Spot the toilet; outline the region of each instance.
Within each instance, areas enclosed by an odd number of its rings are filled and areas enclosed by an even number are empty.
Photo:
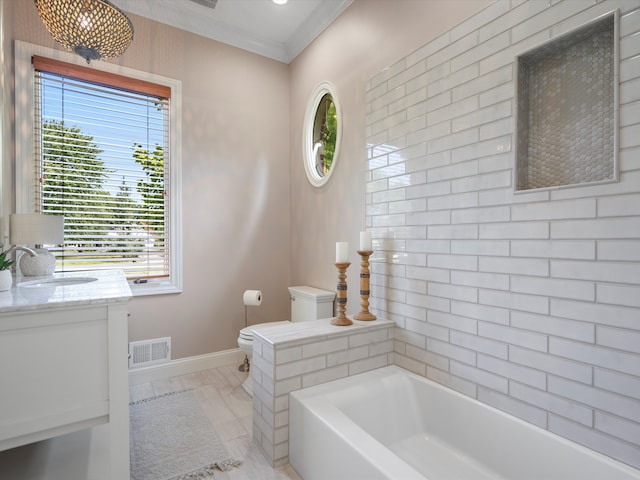
[[[324,290],[308,286],[294,286],[288,288],[290,296],[291,312],[291,321],[284,321],[268,322],[247,326],[241,330],[238,339],[238,345],[240,349],[246,356],[249,361],[251,360],[253,343],[253,330],[261,327],[283,325],[293,322],[299,322],[313,320],[321,318],[329,318],[333,316],[333,303],[335,296],[334,292]],[[243,388],[252,396],[252,380],[250,374],[243,384]]]

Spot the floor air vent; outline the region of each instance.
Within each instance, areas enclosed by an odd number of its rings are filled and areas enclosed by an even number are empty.
[[[165,337],[156,339],[132,342],[129,343],[129,368],[134,368],[148,366],[168,362],[171,358],[171,337]]]

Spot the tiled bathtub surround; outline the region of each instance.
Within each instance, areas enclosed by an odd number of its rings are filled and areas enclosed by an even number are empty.
[[[311,321],[256,329],[253,338],[253,362],[251,370],[253,381],[253,437],[273,465],[285,464],[288,459],[288,424],[289,392],[392,364],[394,321],[380,320],[365,322],[354,321],[354,325],[346,327],[330,325],[330,318]]]
[[[375,256],[372,260],[372,309],[377,315],[395,320],[394,363],[640,469],[640,3],[631,0],[579,1],[516,1],[501,0],[371,78],[367,86],[367,227],[373,232]],[[620,9],[620,66],[619,182],[559,189],[513,192],[516,56],[616,9]]]

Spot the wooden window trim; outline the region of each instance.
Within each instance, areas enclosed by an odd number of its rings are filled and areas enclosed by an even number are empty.
[[[35,70],[62,75],[106,86],[114,87],[125,90],[165,99],[171,98],[171,91],[170,87],[143,80],[135,79],[113,73],[95,70],[91,68],[68,63],[36,55],[33,55],[32,60]]]

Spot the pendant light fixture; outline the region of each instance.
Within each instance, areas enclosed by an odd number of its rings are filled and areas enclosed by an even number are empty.
[[[38,12],[46,28],[56,41],[69,50],[73,51],[84,58],[88,64],[92,60],[116,58],[124,52],[132,42],[134,31],[132,23],[123,12],[107,0],[34,0]]]

